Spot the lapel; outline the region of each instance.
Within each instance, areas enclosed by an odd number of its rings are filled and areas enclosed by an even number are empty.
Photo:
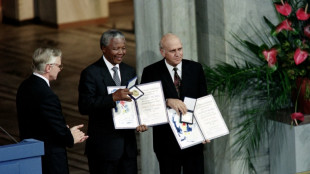
[[[116,85],[113,79],[112,78],[110,73],[103,59],[102,60],[102,56],[99,61],[100,70],[102,75],[104,84],[107,86],[116,86]]]
[[[163,59],[160,63],[162,64],[159,66],[164,67],[159,72],[161,76],[162,83],[163,85],[164,91],[166,91],[165,96],[166,94],[166,98],[174,97],[172,98],[178,98],[178,95],[172,79],[168,69],[165,63],[165,59]]]
[[[187,93],[187,89],[190,89],[192,84],[190,83],[191,79],[191,69],[189,68],[188,67],[187,61],[182,60],[182,74],[181,89],[181,96],[185,97]]]
[[[121,86],[126,86],[128,82],[130,79],[130,78],[134,78],[130,76],[131,75],[127,73],[129,73],[126,69],[124,65],[124,63],[120,63],[119,65],[121,78]]]
[[[100,66],[101,73],[103,76],[103,80],[107,87],[108,86],[116,86],[116,85],[113,79],[107,66],[103,60],[102,57],[100,61],[99,60]],[[119,66],[120,70],[121,82],[121,86],[126,86],[128,81],[131,79],[130,74],[128,74],[128,71],[127,71],[125,66],[124,63],[120,63]]]

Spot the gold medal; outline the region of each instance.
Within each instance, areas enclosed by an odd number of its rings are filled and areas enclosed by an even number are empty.
[[[135,90],[132,91],[133,94],[132,95],[136,97],[139,96],[139,91]]]

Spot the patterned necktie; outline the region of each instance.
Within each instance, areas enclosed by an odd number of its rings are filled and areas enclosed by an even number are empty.
[[[180,97],[180,92],[181,80],[177,72],[178,68],[174,67],[173,70],[175,71],[174,76],[174,83],[176,90],[178,94],[178,97]]]
[[[121,83],[118,73],[118,67],[113,67],[112,69],[114,72],[113,77],[114,83],[115,81],[116,86],[120,86],[121,84]]]

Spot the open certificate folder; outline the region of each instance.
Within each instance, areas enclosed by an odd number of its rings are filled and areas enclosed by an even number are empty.
[[[229,131],[220,112],[216,103],[212,95],[208,95],[197,99],[195,104],[193,122],[192,124],[181,122],[180,117],[175,110],[171,109],[167,109],[169,119],[169,123],[174,134],[179,144],[181,149],[184,149],[201,143],[205,140],[210,140],[229,134]],[[192,106],[192,99],[190,103]],[[185,98],[185,101],[189,100]],[[186,105],[188,104],[185,102]]]
[[[148,126],[152,126],[157,125],[168,123],[168,118],[166,109],[166,105],[161,83],[159,80],[155,82],[147,83],[135,86],[143,92],[143,96],[139,97],[138,99],[134,99],[130,102],[122,101],[116,101],[116,107],[112,109],[113,118],[114,122],[115,129],[135,129],[138,125],[144,124]],[[123,86],[110,86],[107,87],[109,95],[110,94],[121,88],[126,88]],[[133,91],[137,88],[132,88]]]

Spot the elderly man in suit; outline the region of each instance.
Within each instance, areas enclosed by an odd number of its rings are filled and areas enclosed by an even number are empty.
[[[84,126],[82,125],[75,126],[69,129],[62,114],[61,105],[58,96],[50,89],[50,82],[57,79],[58,73],[62,70],[61,57],[62,54],[60,50],[48,48],[39,48],[35,50],[33,57],[33,74],[22,83],[17,91],[16,102],[19,126],[20,138],[23,139],[32,138],[40,140],[44,142],[45,153],[42,157],[42,164],[43,174],[69,174],[69,172],[67,160],[66,147],[72,147],[73,144],[83,142],[87,137],[83,132],[78,130]]]
[[[89,115],[88,133],[90,137],[86,143],[86,152],[88,159],[89,169],[91,174],[99,173],[102,174],[110,173],[108,174],[125,173],[132,174],[137,173],[137,148],[135,134],[134,130],[115,130],[112,115],[112,110],[116,105],[115,101],[132,101],[128,95],[129,94],[133,94],[127,89],[119,89],[112,94],[108,94],[107,87],[110,86],[126,86],[127,82],[136,76],[135,70],[128,65],[121,62],[126,53],[125,37],[119,30],[110,30],[103,33],[100,40],[100,47],[104,55],[100,59],[83,70],[81,74],[79,88],[79,102],[78,102],[80,113]],[[136,130],[140,132],[147,130],[147,126],[141,125]]]
[[[184,97],[198,98],[206,95],[207,93],[206,81],[202,67],[199,63],[183,59],[183,48],[182,43],[178,37],[172,33],[168,33],[161,38],[160,45],[160,53],[165,58],[143,69],[143,71],[141,83],[144,83],[161,80],[167,105],[175,110],[185,114],[187,110],[186,105],[183,103]],[[181,150],[168,123],[164,125],[160,125],[153,128],[153,139],[154,151],[159,162],[160,170],[161,174],[181,174],[181,167],[183,167],[183,174],[203,174],[204,170],[203,161],[203,146],[202,144],[191,147],[184,150]]]

